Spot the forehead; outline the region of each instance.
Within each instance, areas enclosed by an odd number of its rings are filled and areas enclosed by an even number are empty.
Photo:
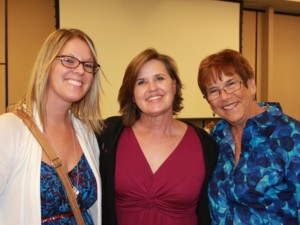
[[[60,51],[61,52],[67,52],[73,53],[71,52],[78,53],[76,52],[80,53],[92,55],[91,50],[89,46],[86,42],[86,41],[78,37],[73,37],[64,44]]]
[[[160,60],[152,59],[145,63],[141,68],[138,74],[138,77],[143,76],[151,75],[164,74],[168,74],[167,70],[165,66]]]
[[[235,70],[231,69],[229,70],[223,70],[218,72],[216,71],[212,72],[211,76],[208,79],[206,85],[207,88],[209,88],[217,84],[226,82],[227,81],[233,79],[239,79],[241,78],[240,75],[235,72]]]

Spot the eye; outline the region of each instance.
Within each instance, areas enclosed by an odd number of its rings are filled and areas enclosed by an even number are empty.
[[[89,69],[93,69],[94,67],[94,63],[92,62],[85,62],[84,65],[85,68]]]
[[[230,81],[225,85],[227,88],[231,88],[235,87],[238,83],[238,81],[233,80],[231,81]]]
[[[157,75],[155,79],[159,81],[165,80],[165,77],[161,75],[158,75],[158,77]]]
[[[227,84],[230,86],[230,85],[234,85],[238,82],[236,81],[231,81]]]
[[[140,86],[145,84],[145,80],[141,79],[139,79],[138,81],[137,79],[136,85]]]
[[[216,95],[220,92],[219,91],[218,89],[212,89],[208,91],[207,90],[207,95]]]
[[[70,57],[65,57],[61,59],[63,60],[63,61],[68,64],[75,64],[76,60]]]

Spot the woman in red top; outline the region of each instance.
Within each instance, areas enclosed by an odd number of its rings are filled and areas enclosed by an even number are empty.
[[[186,225],[209,224],[209,216],[207,198],[207,183],[215,163],[217,154],[214,142],[205,131],[192,125],[173,118],[182,108],[182,85],[177,73],[177,69],[175,63],[171,57],[159,53],[154,49],[146,49],[134,58],[127,67],[118,98],[120,105],[121,117],[113,117],[106,120],[103,133],[98,138],[98,142],[101,149],[100,163],[102,180],[103,196],[103,225]]]

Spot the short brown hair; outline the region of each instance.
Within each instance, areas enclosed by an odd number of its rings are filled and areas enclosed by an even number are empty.
[[[254,78],[254,72],[246,58],[244,58],[240,52],[230,49],[226,49],[221,51],[214,54],[210,55],[203,59],[199,66],[198,75],[198,85],[203,95],[206,96],[206,91],[210,84],[221,78],[222,73],[227,74],[225,75],[231,76],[234,74],[238,74],[243,81],[244,85],[247,85],[247,81]]]
[[[182,101],[182,83],[178,75],[177,67],[175,61],[169,56],[158,53],[154,48],[149,48],[136,55],[132,60],[127,67],[124,76],[122,84],[119,90],[118,99],[120,106],[120,112],[123,118],[123,122],[125,126],[131,126],[136,121],[140,118],[140,111],[134,102],[134,86],[136,82],[139,73],[144,64],[151,60],[157,60],[163,63],[171,78],[176,81],[176,93],[174,97],[173,108],[173,115],[176,115],[183,108]]]

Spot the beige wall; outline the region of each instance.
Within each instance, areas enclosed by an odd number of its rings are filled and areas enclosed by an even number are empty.
[[[291,115],[299,120],[300,120],[300,74],[299,70],[300,56],[300,17],[279,15],[275,15],[274,20],[274,75],[269,77],[273,79],[273,84],[270,88],[271,92],[270,101],[277,101],[281,102],[283,109],[286,113]]]
[[[54,0],[28,0],[24,1],[14,0],[9,0],[7,7],[7,14],[8,58],[8,104],[14,103],[22,97],[26,89],[29,79],[31,70],[38,51],[43,41],[49,33],[55,30],[55,13]],[[3,93],[5,93],[4,79],[5,69],[1,65],[0,70],[0,84],[1,88],[0,95],[0,113],[5,112],[5,105]],[[4,52],[5,48],[1,46],[3,45],[5,32],[1,23],[1,38],[0,59],[5,56]],[[4,0],[0,0],[1,19],[0,22],[4,24],[4,20],[1,20],[4,16],[4,10],[2,11],[2,6],[4,9]]]
[[[299,40],[300,34],[300,17],[287,15],[275,14],[271,8],[266,13],[249,11],[244,11],[243,15],[242,52],[249,60],[252,66],[256,68],[257,76],[257,97],[258,101],[273,101],[280,102],[284,112],[299,120],[300,120],[300,106],[299,84],[300,80],[299,71],[297,67],[300,61],[300,44]]]

